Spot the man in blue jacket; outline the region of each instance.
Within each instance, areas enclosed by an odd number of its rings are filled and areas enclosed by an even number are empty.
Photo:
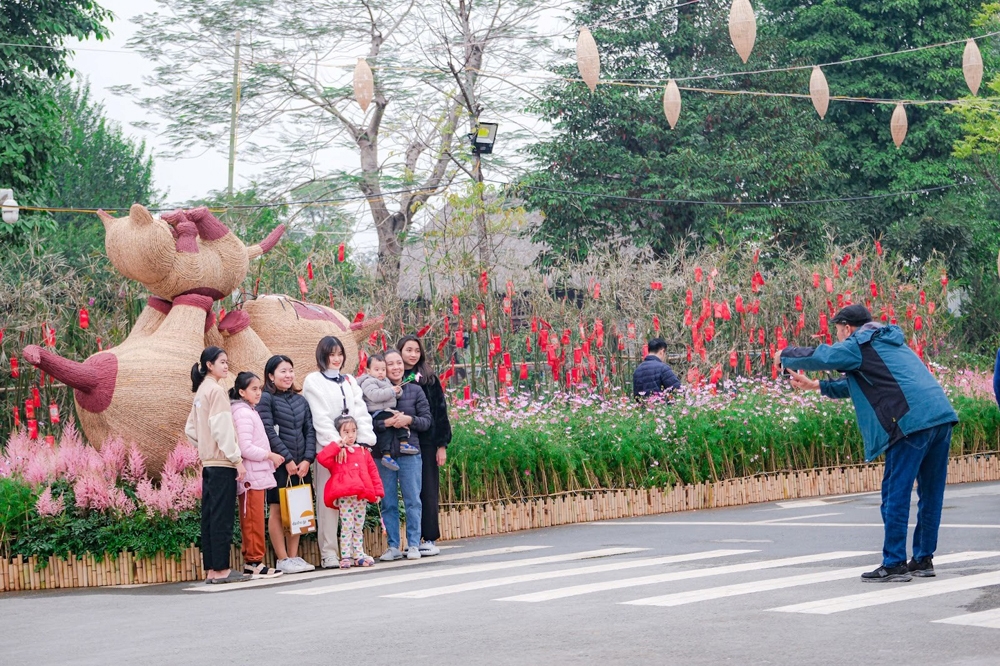
[[[645,398],[668,391],[678,390],[682,384],[665,360],[666,356],[667,344],[663,338],[653,338],[647,343],[648,353],[644,359],[637,367],[633,375],[633,393],[636,398]]]
[[[958,418],[942,388],[915,353],[908,346],[900,327],[877,325],[864,305],[849,305],[833,316],[839,343],[811,348],[788,347],[774,360],[791,371],[791,381],[794,388],[819,391],[828,398],[852,398],[868,462],[885,452],[881,510],[885,531],[882,566],[861,576],[864,581],[876,582],[909,581],[912,575],[934,577],[932,557],[936,548],[946,479],[952,429]],[[918,515],[913,540],[913,557],[907,564],[906,543],[911,494],[915,479],[918,483]],[[847,376],[834,380],[813,380],[802,371],[836,370]]]

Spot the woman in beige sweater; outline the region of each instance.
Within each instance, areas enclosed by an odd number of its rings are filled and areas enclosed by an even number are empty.
[[[245,470],[237,440],[228,395],[218,382],[228,375],[228,361],[225,351],[218,347],[213,346],[205,349],[191,371],[192,387],[195,397],[185,430],[188,439],[198,450],[202,464],[201,547],[207,583],[216,584],[247,581],[252,577],[229,568],[238,480],[244,479]]]

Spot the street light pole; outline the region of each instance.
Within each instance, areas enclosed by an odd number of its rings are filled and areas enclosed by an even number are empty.
[[[233,74],[233,83],[229,154],[228,177],[228,198],[232,201],[234,184],[234,176],[236,153],[236,139],[239,97],[240,90],[239,86],[240,60],[241,31],[237,30],[235,34],[236,39],[235,44],[235,54]]]

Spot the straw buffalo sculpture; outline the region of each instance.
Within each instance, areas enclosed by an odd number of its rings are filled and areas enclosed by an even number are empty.
[[[96,446],[112,436],[137,444],[145,456],[148,470],[158,473],[169,453],[183,437],[183,429],[191,403],[190,368],[206,345],[219,345],[228,351],[231,378],[244,369],[262,375],[265,361],[276,352],[294,359],[298,383],[316,367],[314,352],[319,338],[335,334],[346,347],[345,371],[352,372],[358,358],[358,345],[382,323],[380,318],[355,324],[333,309],[280,296],[262,296],[246,302],[217,322],[212,305],[239,288],[248,273],[250,262],[275,247],[285,228],[279,226],[263,242],[248,247],[205,208],[175,212],[156,219],[142,205],[133,205],[127,217],[117,218],[98,212],[105,228],[107,257],[121,274],[143,284],[152,295],[128,336],[119,346],[99,352],[80,364],[38,346],[28,346],[22,351],[26,361],[73,388],[79,422],[88,440]]]

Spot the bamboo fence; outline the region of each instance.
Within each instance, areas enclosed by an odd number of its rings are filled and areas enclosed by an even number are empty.
[[[577,491],[558,495],[477,503],[441,505],[439,514],[442,540],[494,535],[522,530],[600,520],[616,519],[701,509],[729,507],[780,500],[880,491],[884,465],[879,463],[778,473],[696,484],[677,485],[671,488],[623,489]],[[139,558],[128,552],[107,555],[99,561],[91,554],[44,558],[16,556],[13,560],[0,560],[0,591],[14,591],[112,586],[194,581],[204,579],[200,550],[192,545],[176,559],[159,554],[152,558]],[[1000,480],[1000,454],[990,453],[956,457],[949,460],[948,483],[952,484]],[[387,547],[385,536],[378,530],[365,530],[365,550],[369,553],[382,553]],[[313,540],[302,540],[299,555],[308,562],[318,565],[320,561],[318,543]],[[235,567],[243,567],[239,547],[233,546],[232,560]],[[274,554],[269,550],[266,561],[270,567],[274,565]]]

